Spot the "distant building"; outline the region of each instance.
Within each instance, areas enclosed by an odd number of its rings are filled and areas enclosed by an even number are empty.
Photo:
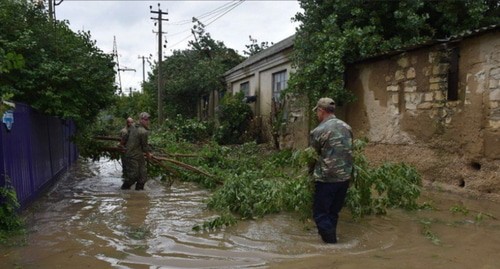
[[[435,180],[460,187],[466,187],[486,193],[500,193],[500,96],[500,25],[493,25],[441,40],[437,40],[363,59],[349,64],[346,69],[346,88],[356,96],[356,101],[337,108],[336,115],[352,126],[355,138],[367,138],[371,142],[366,154],[375,162],[403,162],[416,166],[422,174],[423,178],[431,182]],[[278,148],[303,148],[307,146],[313,114],[305,109],[305,100],[281,96],[280,91],[286,87],[290,74],[294,72],[289,57],[293,50],[294,35],[253,56],[224,74],[229,92],[243,91],[255,101],[249,104],[254,111],[265,141],[273,141]]]
[[[302,108],[298,107],[293,107],[291,103],[286,101],[281,91],[286,90],[290,74],[294,72],[289,54],[293,51],[293,47],[295,35],[293,35],[252,56],[240,64],[231,69],[224,74],[228,91],[233,93],[244,92],[248,102],[256,117],[257,126],[261,131],[261,136],[263,141],[274,141],[280,148],[303,147],[307,146],[307,141],[308,131],[304,132],[303,129],[307,127],[307,122]],[[285,135],[278,136],[278,131],[282,126],[283,121],[287,122],[287,129],[280,132]]]
[[[361,60],[348,65],[346,86],[358,99],[354,102],[339,108],[337,114],[352,126],[357,137],[365,137],[374,142],[396,144],[433,143],[447,148],[454,147],[463,152],[477,157],[500,158],[500,35],[498,26],[491,26],[451,37],[446,40],[438,40]],[[269,124],[277,100],[284,100],[280,92],[286,88],[290,73],[294,72],[289,56],[293,49],[294,35],[247,59],[224,74],[228,91],[233,93],[242,91],[254,101],[249,104],[257,117],[262,121],[262,127],[267,137],[273,137]],[[307,145],[309,112],[285,103],[285,108],[282,117],[293,128],[288,128],[281,140],[282,146],[287,147],[300,148]]]

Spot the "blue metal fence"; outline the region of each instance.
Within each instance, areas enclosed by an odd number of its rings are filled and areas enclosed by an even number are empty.
[[[0,187],[10,183],[16,190],[19,202],[23,207],[34,199],[77,159],[78,152],[75,144],[70,141],[70,137],[75,133],[76,128],[73,122],[41,114],[27,105],[16,102],[16,107],[13,111],[14,121],[10,130],[2,123],[0,134]]]

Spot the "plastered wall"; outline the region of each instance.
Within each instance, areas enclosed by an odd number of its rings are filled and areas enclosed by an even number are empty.
[[[500,158],[500,63],[500,35],[496,31],[450,43],[429,46],[386,57],[381,57],[354,64],[348,70],[347,88],[355,93],[357,101],[348,105],[346,113],[347,121],[353,128],[357,137],[366,137],[373,142],[393,144],[409,144],[424,143],[450,151],[456,151],[472,157]],[[449,100],[449,88],[448,81],[450,69],[450,48],[458,48],[458,79],[457,86],[458,100]]]

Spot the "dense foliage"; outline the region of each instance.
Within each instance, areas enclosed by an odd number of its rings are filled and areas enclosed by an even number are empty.
[[[466,30],[476,29],[480,27],[498,23],[500,19],[500,2],[484,0],[466,0],[462,1],[448,0],[438,1],[416,0],[388,1],[354,0],[328,0],[324,1],[310,0],[299,0],[304,12],[296,15],[295,19],[301,23],[297,33],[294,49],[294,62],[298,69],[295,75],[291,77],[289,84],[290,88],[307,95],[310,100],[316,100],[321,96],[328,95],[340,103],[346,103],[355,99],[351,92],[345,91],[343,79],[347,64],[358,59],[381,52],[416,44],[431,39],[442,39]]]
[[[210,121],[200,121],[196,119],[190,118],[186,118],[178,114],[175,118],[171,118],[167,119],[163,126],[166,132],[172,133],[176,140],[179,141],[194,143],[201,143],[210,140],[213,134],[214,130],[214,122]]]
[[[91,122],[102,108],[109,106],[112,101],[115,90],[114,83],[114,64],[111,56],[102,52],[91,39],[90,32],[73,33],[69,28],[67,22],[51,21],[43,9],[27,1],[3,0],[0,4],[0,59],[2,74],[0,78],[0,95],[7,93],[13,94],[12,100],[26,103],[45,113],[75,120],[80,128]],[[5,72],[6,67],[11,70]]]
[[[9,237],[14,234],[18,233],[22,231],[24,227],[24,223],[17,211],[20,206],[18,202],[16,193],[14,189],[10,184],[8,179],[6,179],[6,186],[0,187],[0,243],[6,242]]]
[[[220,144],[240,144],[244,142],[248,142],[254,140],[254,135],[250,131],[251,121],[253,117],[253,113],[249,106],[243,101],[244,93],[240,92],[234,95],[228,94],[227,93],[221,101],[218,112],[219,125],[215,133],[215,140]]]
[[[215,91],[221,92],[225,90],[225,83],[222,76],[226,71],[240,63],[244,59],[235,50],[227,48],[223,42],[213,40],[209,33],[205,32],[203,24],[195,19],[192,31],[195,40],[189,42],[189,49],[183,50],[175,50],[172,55],[163,60],[161,69],[164,82],[163,90],[164,106],[167,118],[180,114],[185,117],[196,117],[198,112],[197,108],[202,97],[206,97],[211,93]],[[151,98],[151,103],[155,105],[158,87],[157,82],[158,71],[157,67],[153,67],[153,70],[144,86],[144,90],[148,93]]]
[[[311,214],[313,186],[308,174],[308,163],[316,157],[314,150],[278,151],[267,146],[251,142],[240,145],[224,146],[208,139],[203,143],[192,143],[182,135],[175,134],[176,130],[207,130],[204,128],[181,127],[182,122],[178,121],[175,128],[153,130],[150,141],[156,153],[171,156],[180,154],[178,159],[213,175],[208,176],[173,166],[167,171],[159,167],[150,167],[151,177],[160,178],[169,184],[176,180],[190,181],[198,183],[214,191],[206,205],[220,214],[217,217],[200,224],[195,229],[213,229],[234,224],[237,220],[259,218],[272,213],[289,212],[296,214],[302,219],[309,219]],[[385,164],[379,167],[371,167],[363,154],[365,142],[357,140],[355,151],[356,174],[349,191],[346,206],[355,219],[371,214],[385,214],[387,209],[392,208],[416,209],[421,187],[420,177],[414,168],[403,164]],[[193,123],[185,122],[189,127]]]
[[[156,102],[154,105],[149,102],[151,98],[148,93],[133,92],[129,95],[124,95],[116,96],[115,100],[114,105],[107,110],[108,114],[110,114],[118,118],[122,121],[120,125],[124,124],[126,118],[130,117],[137,118],[139,113],[145,111],[151,114],[156,108]]]
[[[5,73],[9,73],[11,69],[12,70],[16,69],[20,69],[25,66],[24,65],[24,60],[23,56],[14,52],[7,52],[2,48],[0,48],[0,74]]]
[[[68,119],[73,119],[81,131],[85,132],[86,126],[93,121],[101,109],[110,105],[114,94],[114,66],[111,56],[105,54],[95,46],[95,42],[90,40],[90,33],[86,32],[75,33],[70,30],[66,22],[52,21],[44,10],[30,1],[18,0],[1,0],[0,5],[0,92],[1,99],[0,108],[1,116],[6,109],[11,108],[8,101],[24,102],[41,111],[48,114]],[[23,221],[18,215],[19,204],[17,200],[16,192],[6,179],[6,185],[0,187],[0,242],[4,243],[8,236],[15,234],[23,229]]]
[[[387,209],[397,207],[409,210],[413,210],[418,209],[417,199],[420,197],[421,178],[416,169],[403,163],[396,164],[390,163],[386,163],[379,167],[371,167],[363,153],[367,141],[359,140],[355,140],[354,146],[355,156],[355,177],[348,191],[348,197],[345,205],[350,209],[352,215],[356,218],[371,214],[385,214]]]

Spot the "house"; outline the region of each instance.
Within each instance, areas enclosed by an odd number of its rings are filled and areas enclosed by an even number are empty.
[[[446,147],[456,147],[465,154],[478,157],[500,158],[500,83],[500,33],[498,27],[493,26],[443,40],[433,42],[375,57],[351,64],[347,72],[347,88],[355,94],[358,100],[347,107],[346,118],[358,135],[368,137],[371,141],[392,144],[412,144],[422,142],[439,143]]]
[[[391,150],[379,151],[372,154],[374,158],[406,162],[420,167],[425,179],[433,180],[432,177],[441,177],[460,187],[469,186],[485,192],[500,192],[500,94],[500,26],[494,25],[450,37],[444,40],[437,40],[360,60],[349,65],[346,74],[346,88],[355,94],[357,101],[338,108],[337,115],[352,126],[356,138],[366,137],[373,144],[391,146]],[[261,119],[263,132],[269,137],[276,136],[272,125],[274,100],[282,100],[279,91],[286,87],[290,73],[294,71],[289,56],[293,49],[294,35],[253,56],[224,74],[228,90],[234,92],[244,91],[247,96],[255,96],[255,102],[250,104],[257,117]],[[278,118],[286,120],[286,128],[278,126],[284,135],[279,138],[279,148],[302,148],[307,146],[311,113],[301,108],[300,101],[287,100]],[[479,182],[481,178],[491,179],[488,183]]]
[[[250,57],[240,64],[231,69],[223,75],[227,84],[227,91],[232,93],[243,92],[255,116],[263,141],[273,141],[281,148],[304,148],[307,144],[308,129],[306,132],[301,131],[307,127],[308,122],[304,116],[306,114],[301,107],[292,107],[292,102],[284,102],[284,96],[282,96],[282,91],[287,88],[287,84],[290,76],[294,71],[290,58],[290,54],[293,50],[295,35],[293,35]],[[283,121],[287,121],[286,136],[278,137],[277,129],[284,127]]]
[[[347,69],[346,87],[355,94],[358,100],[346,106],[344,111],[345,119],[352,127],[356,137],[367,137],[371,142],[392,147],[391,152],[373,154],[385,160],[404,161],[421,167],[421,172],[429,172],[423,177],[432,180],[437,177],[445,179],[451,184],[462,187],[469,186],[485,192],[500,192],[500,101],[500,26],[494,25],[451,37],[445,40],[437,40],[409,48],[362,60],[351,64]],[[421,156],[420,152],[428,152]]]

